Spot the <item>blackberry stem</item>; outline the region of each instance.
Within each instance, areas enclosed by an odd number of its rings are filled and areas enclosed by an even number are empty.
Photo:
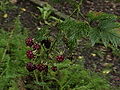
[[[37,83],[38,82],[39,82],[36,72],[34,70],[34,75]]]

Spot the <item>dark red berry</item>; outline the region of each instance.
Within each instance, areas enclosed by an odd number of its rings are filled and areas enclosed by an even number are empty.
[[[34,43],[33,38],[27,38],[25,41],[26,45],[31,47]]]
[[[30,59],[36,58],[35,57],[35,55],[34,55],[32,50],[28,50],[26,53],[27,57]]]
[[[26,67],[29,72],[31,72],[35,70],[36,68],[36,66],[31,62],[30,62],[26,64]]]
[[[44,70],[43,64],[40,64],[36,65],[37,70],[42,71]]]
[[[64,61],[64,56],[62,55],[59,56],[58,57],[57,55],[56,60],[60,62]]]
[[[49,40],[43,40],[42,39],[41,44],[45,46],[45,48],[49,49],[51,45],[51,41]]]
[[[52,66],[51,68],[54,72],[57,71],[57,67],[56,66]]]
[[[48,66],[43,64],[40,64],[36,65],[37,70],[41,71],[39,72],[43,71],[47,71],[48,70]]]
[[[42,47],[37,43],[36,42],[33,46],[34,51],[35,50],[38,50]]]

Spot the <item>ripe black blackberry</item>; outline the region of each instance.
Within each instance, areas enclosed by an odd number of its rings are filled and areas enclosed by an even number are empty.
[[[51,45],[51,41],[47,39],[48,40],[43,40],[42,39],[41,44],[45,46],[45,48],[49,49]]]

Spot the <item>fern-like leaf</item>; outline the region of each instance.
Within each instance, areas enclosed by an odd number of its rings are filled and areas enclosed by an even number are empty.
[[[96,12],[90,12],[88,15],[88,19],[91,26],[91,29],[89,33],[89,36],[93,46],[94,44],[99,42],[102,41],[102,42],[106,47],[110,44],[111,44],[116,47],[120,44],[120,34],[118,32],[117,28],[120,28],[120,23],[116,22],[117,18],[117,16],[109,14],[107,14],[99,12],[100,13]]]

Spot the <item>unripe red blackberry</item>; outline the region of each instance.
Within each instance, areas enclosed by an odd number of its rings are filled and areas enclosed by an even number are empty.
[[[42,47],[37,43],[36,42],[33,46],[34,51],[35,50],[38,50]]]
[[[26,64],[26,69],[30,72],[34,71],[36,68],[36,66],[31,62],[30,62]]]
[[[32,50],[28,50],[26,53],[27,57],[30,59],[36,58],[35,57],[35,55],[34,55]]]
[[[60,62],[64,61],[64,56],[62,55],[58,56],[57,55],[56,59],[59,63]]]
[[[36,66],[37,70],[41,71],[40,72],[44,70],[43,64],[39,64],[37,65]]]
[[[57,67],[56,66],[52,66],[51,68],[54,72],[57,71]]]
[[[25,41],[26,45],[30,47],[34,44],[33,38],[27,38]]]
[[[41,71],[39,72],[43,71],[47,71],[48,70],[48,66],[43,64],[40,64],[36,65],[37,70]]]
[[[41,44],[45,46],[45,48],[49,49],[51,45],[51,41],[49,40],[43,40],[42,39]]]

